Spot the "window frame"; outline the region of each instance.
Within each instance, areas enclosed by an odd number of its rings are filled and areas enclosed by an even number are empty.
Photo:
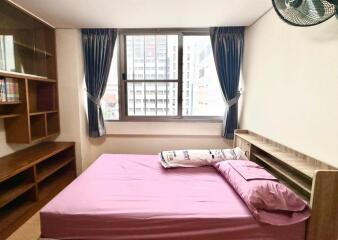
[[[173,122],[189,121],[196,122],[194,121],[213,122],[222,122],[224,116],[183,116],[182,112],[183,78],[183,36],[209,36],[209,28],[161,28],[145,29],[118,29],[118,51],[117,55],[118,63],[118,82],[119,120],[104,120],[107,122],[121,121],[130,122],[147,122],[145,121],[154,122]],[[126,41],[126,35],[165,35],[167,34],[173,34],[178,35],[178,80],[166,80],[163,82],[177,82],[178,84],[177,116],[128,116],[127,83],[130,82],[159,82],[156,80],[127,80],[122,77],[127,74]]]

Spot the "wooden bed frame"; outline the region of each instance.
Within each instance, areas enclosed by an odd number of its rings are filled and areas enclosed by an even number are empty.
[[[234,147],[240,147],[249,159],[265,166],[268,170],[296,192],[304,199],[308,202],[311,209],[311,217],[307,224],[307,229],[306,240],[338,240],[338,170],[334,167],[319,161],[273,141],[250,131],[239,129],[235,131]]]

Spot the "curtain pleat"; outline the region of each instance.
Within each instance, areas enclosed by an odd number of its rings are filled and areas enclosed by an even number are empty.
[[[238,101],[240,94],[238,90],[241,66],[243,56],[244,38],[244,27],[214,27],[210,29],[210,35],[216,68],[222,91],[226,101],[226,109],[223,124],[224,124],[224,128],[223,136],[228,139],[233,139],[234,135],[234,131],[238,126]]]
[[[106,133],[100,101],[105,92],[111,64],[115,44],[117,36],[117,29],[82,29],[82,39],[84,56],[85,72],[85,79],[87,91],[88,119],[89,137],[99,137],[105,135]]]

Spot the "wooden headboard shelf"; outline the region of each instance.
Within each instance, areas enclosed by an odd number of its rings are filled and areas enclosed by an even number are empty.
[[[252,156],[254,160],[255,161],[259,163],[260,163],[270,170],[276,175],[281,178],[289,185],[294,189],[296,188],[299,191],[301,191],[301,194],[304,199],[308,201],[310,200],[311,192],[312,179],[310,180],[306,179],[298,174],[292,171],[288,170],[288,168],[284,167],[272,160],[267,156],[263,155],[259,153],[253,153]]]
[[[264,167],[289,187],[299,194],[304,199],[308,202],[312,213],[307,228],[307,240],[338,240],[338,172],[337,168],[301,153],[250,131],[238,129],[235,132],[234,146],[241,148],[249,159],[256,162]]]

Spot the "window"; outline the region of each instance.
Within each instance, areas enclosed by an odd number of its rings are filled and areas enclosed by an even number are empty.
[[[225,104],[222,92],[220,86],[212,53],[212,48],[209,36],[190,36],[183,36],[183,112],[183,116],[223,116],[225,109]],[[184,91],[189,89],[191,91]]]
[[[120,119],[119,108],[119,100],[118,96],[119,91],[118,76],[119,75],[118,70],[118,58],[117,49],[119,49],[115,46],[111,65],[109,74],[106,88],[105,93],[102,99],[101,100],[101,106],[103,114],[104,119],[107,120],[118,120]]]
[[[179,79],[178,78],[178,35],[131,35],[127,34],[125,38],[126,67],[125,65],[127,79],[123,79],[128,93],[125,97],[128,103],[127,110],[127,116],[177,116],[178,112],[178,98],[177,91]]]
[[[175,31],[147,30],[143,32],[139,30],[121,30],[119,38],[119,51],[120,79],[112,73],[117,72],[118,61],[115,48],[112,67],[107,85],[107,89],[102,101],[102,106],[105,120],[145,119],[202,119],[223,116],[225,106],[214,63],[209,35],[208,31]],[[119,100],[118,96],[119,91],[121,95]]]

